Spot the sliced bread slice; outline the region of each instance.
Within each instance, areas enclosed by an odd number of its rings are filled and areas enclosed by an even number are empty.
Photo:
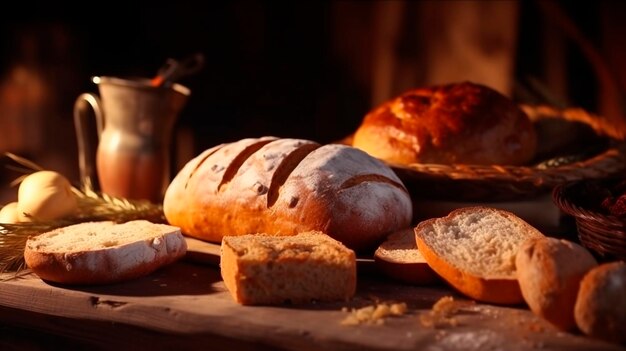
[[[265,234],[251,234],[239,236],[226,236],[222,239],[221,250],[221,274],[227,288],[236,302],[246,305],[274,305],[288,302],[293,304],[320,301],[348,300],[354,295],[356,288],[356,260],[355,253],[336,240],[321,232],[311,231],[292,236],[276,236]]]
[[[430,285],[441,281],[437,275],[428,264],[421,253],[417,248],[416,240],[413,228],[407,228],[390,234],[386,240],[374,251],[374,261],[377,268],[381,273],[390,278],[405,283],[415,285]]]
[[[524,302],[517,278],[515,263],[516,254],[523,243],[530,238],[543,237],[542,233],[513,213],[495,208],[478,206],[462,208],[452,211],[446,217],[429,219],[418,224],[415,228],[417,246],[432,269],[458,291],[478,301],[502,304],[516,304]]]
[[[146,275],[165,265],[172,263],[185,255],[187,247],[186,242],[178,227],[141,220],[136,220],[120,224],[110,221],[88,222],[62,227],[28,239],[25,248],[24,256],[27,266],[43,280],[65,284],[105,284],[124,281]]]

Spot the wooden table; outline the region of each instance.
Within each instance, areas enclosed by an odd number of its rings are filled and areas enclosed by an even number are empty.
[[[63,286],[46,283],[33,274],[18,276],[4,274],[0,287],[0,349],[47,349],[51,343],[70,349],[165,350],[207,349],[252,350],[278,349],[283,350],[588,350],[618,350],[623,348],[586,337],[558,331],[532,313],[524,306],[509,307],[481,304],[469,304],[454,315],[458,325],[446,325],[437,328],[423,325],[422,318],[430,313],[432,305],[443,296],[451,296],[459,300],[464,300],[445,286],[420,287],[397,284],[377,275],[370,260],[359,261],[358,293],[350,302],[308,304],[300,306],[241,306],[234,302],[222,282],[218,266],[219,258],[216,246],[190,239],[188,257],[148,276],[124,283],[102,286]],[[357,308],[372,304],[377,301],[407,302],[408,310],[404,315],[385,319],[382,325],[364,324],[349,326],[341,323],[350,314],[342,308]]]

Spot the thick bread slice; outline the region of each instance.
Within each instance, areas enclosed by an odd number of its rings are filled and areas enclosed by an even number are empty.
[[[415,229],[417,245],[431,268],[459,292],[479,301],[502,304],[515,304],[524,302],[516,275],[515,260],[519,248],[528,238],[543,237],[543,234],[511,212],[493,208],[477,206],[462,208],[453,211],[446,217],[429,219],[418,224]]]
[[[221,246],[221,274],[225,284],[236,302],[246,305],[269,305],[287,303],[304,303],[312,301],[324,301],[347,300],[354,295],[356,288],[356,260],[354,252],[322,232],[313,231],[285,237],[263,234],[253,234],[238,236],[224,236]]]
[[[61,228],[27,239],[24,255],[27,266],[43,280],[66,284],[104,284],[124,281],[146,275],[165,265],[172,263],[185,255],[187,248],[186,242],[178,227],[141,220],[136,220],[121,224],[117,224],[111,221],[81,223]]]
[[[430,285],[441,281],[437,275],[428,264],[421,253],[417,248],[414,231],[411,227],[406,229],[397,231],[391,234],[374,252],[374,259],[376,266],[381,273],[395,280],[409,284],[422,285]]]

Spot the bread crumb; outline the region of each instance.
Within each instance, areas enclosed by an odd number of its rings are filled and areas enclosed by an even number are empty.
[[[536,322],[532,323],[531,323],[528,325],[528,329],[533,332],[540,333],[541,333],[544,331],[544,327],[540,324]]]
[[[459,325],[459,321],[454,315],[461,309],[475,302],[453,300],[455,299],[451,296],[444,296],[437,301],[429,311],[420,316],[420,321],[422,326],[430,328],[455,327]]]
[[[449,296],[444,296],[437,301],[432,307],[432,311],[438,313],[448,316],[454,314],[459,309],[459,305],[454,301],[453,297]]]
[[[392,302],[380,302],[373,305],[366,306],[361,308],[354,308],[350,309],[346,307],[342,307],[342,312],[351,313],[341,321],[341,325],[357,325],[361,324],[382,325],[387,317],[403,315],[408,309],[406,303],[402,302],[398,303]]]

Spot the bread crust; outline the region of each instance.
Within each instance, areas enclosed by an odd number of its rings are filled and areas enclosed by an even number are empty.
[[[386,241],[379,246],[374,253],[374,261],[378,270],[386,276],[403,283],[414,285],[431,285],[441,283],[441,279],[438,276],[430,267],[424,258],[419,253],[417,247],[414,233],[412,228],[408,228],[390,234]],[[388,244],[396,246],[401,245],[397,248],[404,251],[413,250],[415,251],[414,261],[393,257],[393,248],[387,246]],[[407,236],[410,241],[405,241],[404,236]]]
[[[486,86],[469,82],[462,82],[414,89],[382,104],[368,113],[354,134],[353,145],[376,157],[391,163],[401,164],[422,163],[491,165],[489,164],[518,165],[527,164],[535,156],[537,145],[537,138],[535,129],[527,115],[507,97]]]
[[[542,317],[560,329],[566,331],[576,329],[576,324],[574,317],[574,307],[581,279],[591,269],[597,265],[595,258],[584,247],[569,241],[545,237],[530,239],[522,245],[516,257],[516,266],[519,283],[524,299],[533,313]]]
[[[622,261],[600,264],[588,272],[584,277],[581,282],[576,301],[574,312],[576,322],[581,331],[590,336],[626,345],[626,263]]]
[[[410,197],[403,183],[388,166],[358,149],[343,145],[321,145],[307,140],[265,137],[245,139],[209,149],[187,163],[170,184],[164,198],[164,213],[169,223],[181,227],[184,234],[219,244],[224,235],[242,235],[252,233],[270,233],[276,235],[289,235],[312,230],[322,231],[357,251],[373,250],[390,231],[409,226],[412,218],[412,206]]]
[[[125,281],[147,275],[161,267],[172,263],[185,255],[187,247],[185,239],[179,229],[168,225],[158,225],[167,230],[149,239],[139,239],[135,241],[111,247],[99,248],[77,251],[68,249],[68,251],[48,250],[39,243],[39,239],[45,238],[47,234],[52,234],[67,228],[61,228],[42,234],[38,237],[29,238],[24,251],[24,258],[28,268],[43,280],[62,284],[81,285],[95,285],[108,284]],[[76,236],[85,235],[89,232],[91,223],[87,222],[71,226],[75,229],[79,228],[76,232]]]

